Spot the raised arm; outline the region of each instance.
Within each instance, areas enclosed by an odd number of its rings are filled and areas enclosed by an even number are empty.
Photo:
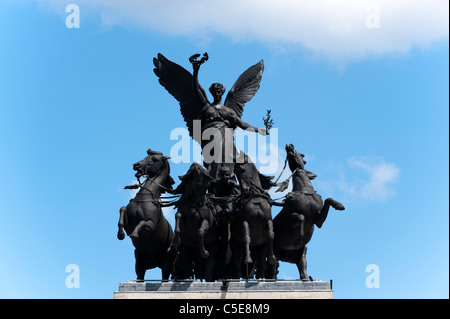
[[[199,83],[198,79],[198,75],[201,64],[208,60],[208,56],[206,52],[200,60],[198,60],[199,55],[201,54],[196,54],[190,57],[189,60],[193,66],[193,84],[192,82],[194,92],[196,96],[202,105],[206,105],[208,102],[205,91],[203,89]]]
[[[194,67],[193,76],[193,89],[196,96],[199,100],[202,105],[206,105],[208,102],[203,90],[202,92],[202,90],[198,80],[198,76],[200,65],[200,63],[193,63],[193,69]]]

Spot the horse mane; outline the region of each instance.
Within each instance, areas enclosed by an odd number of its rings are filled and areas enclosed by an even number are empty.
[[[275,184],[272,180],[274,177],[275,176],[270,176],[259,173],[260,183],[261,181],[261,186],[264,190],[268,190],[273,187],[276,186],[276,182]]]
[[[167,172],[167,177],[163,183],[162,182],[162,186],[163,186],[168,189],[173,190],[173,186],[175,183],[174,179],[171,177],[170,172],[170,166],[167,159],[165,160],[164,161],[164,165],[166,165],[168,171]],[[168,190],[164,189],[163,190],[161,194],[165,193]]]
[[[183,194],[185,191],[186,186],[187,182],[187,180],[190,180],[189,176],[193,174],[192,173],[190,169],[189,169],[187,173],[185,175],[181,176],[179,176],[179,178],[181,181],[180,183],[173,192],[173,194]]]
[[[317,176],[317,175],[307,170],[305,170],[306,176],[311,180],[315,179]]]

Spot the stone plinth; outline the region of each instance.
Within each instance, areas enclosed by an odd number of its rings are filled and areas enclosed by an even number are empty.
[[[333,291],[331,287],[331,282],[314,280],[306,282],[298,281],[256,281],[242,282],[236,281],[224,282],[201,282],[197,281],[185,282],[140,282],[130,281],[119,284],[119,291],[114,292],[114,299],[333,299]]]

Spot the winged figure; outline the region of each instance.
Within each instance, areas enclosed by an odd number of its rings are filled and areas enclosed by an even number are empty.
[[[213,163],[224,163],[232,168],[238,154],[233,141],[233,130],[238,127],[248,131],[255,132],[266,135],[266,129],[255,127],[245,122],[241,118],[243,114],[245,104],[250,101],[259,89],[264,67],[262,60],[250,67],[240,75],[226,96],[224,104],[222,98],[225,92],[225,87],[220,83],[213,83],[209,88],[213,101],[209,101],[206,93],[200,84],[198,78],[200,66],[208,60],[208,54],[204,53],[202,59],[198,53],[188,58],[194,69],[192,74],[184,68],[160,54],[153,60],[155,67],[154,72],[159,77],[159,82],[179,103],[181,112],[188,128],[191,137],[201,145],[204,164],[207,168]],[[210,170],[212,176],[217,177],[218,165],[213,165]],[[194,126],[197,122],[201,127],[201,134],[195,134]]]

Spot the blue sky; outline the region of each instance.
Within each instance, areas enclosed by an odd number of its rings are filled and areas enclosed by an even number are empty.
[[[386,1],[367,2],[365,8],[353,1],[344,1],[340,7],[320,8],[321,1],[307,7],[285,0],[273,11],[269,1],[261,1],[255,12],[250,10],[254,1],[242,2],[241,7],[234,0],[219,11],[208,1],[186,2],[185,7],[173,0],[157,7],[150,1],[79,1],[81,28],[67,29],[65,8],[70,2],[56,0],[26,1],[2,1],[0,7],[0,193],[2,227],[0,239],[0,298],[111,298],[119,283],[135,278],[133,248],[129,238],[119,242],[116,237],[119,208],[129,201],[131,194],[122,188],[134,181],[132,163],[143,158],[148,147],[168,154],[175,142],[169,139],[172,129],[185,126],[176,101],[157,83],[152,61],[158,52],[189,69],[190,54],[207,51],[211,59],[201,68],[200,81],[205,88],[212,82],[221,82],[229,89],[246,68],[263,58],[265,69],[259,92],[246,107],[243,120],[255,126],[261,126],[266,109],[270,108],[278,131],[278,147],[291,143],[308,158],[306,168],[319,176],[312,182],[318,193],[341,201],[347,207],[344,212],[331,211],[323,227],[315,231],[308,250],[308,271],[311,276],[324,280],[333,279],[336,298],[448,298],[449,248],[449,177],[448,11],[447,1],[398,1],[395,9]],[[66,288],[66,267],[74,263],[80,268],[80,288]],[[366,288],[366,266],[376,264],[380,271],[380,288]],[[281,264],[280,277],[299,278],[295,265]],[[171,164],[172,175],[177,183],[190,164]],[[365,21],[370,14],[379,14],[379,25],[370,29]],[[146,278],[159,278],[159,271],[150,271]],[[166,210],[166,216],[173,222],[173,212]],[[253,12],[246,21],[240,16]],[[280,210],[274,207],[273,216]]]

